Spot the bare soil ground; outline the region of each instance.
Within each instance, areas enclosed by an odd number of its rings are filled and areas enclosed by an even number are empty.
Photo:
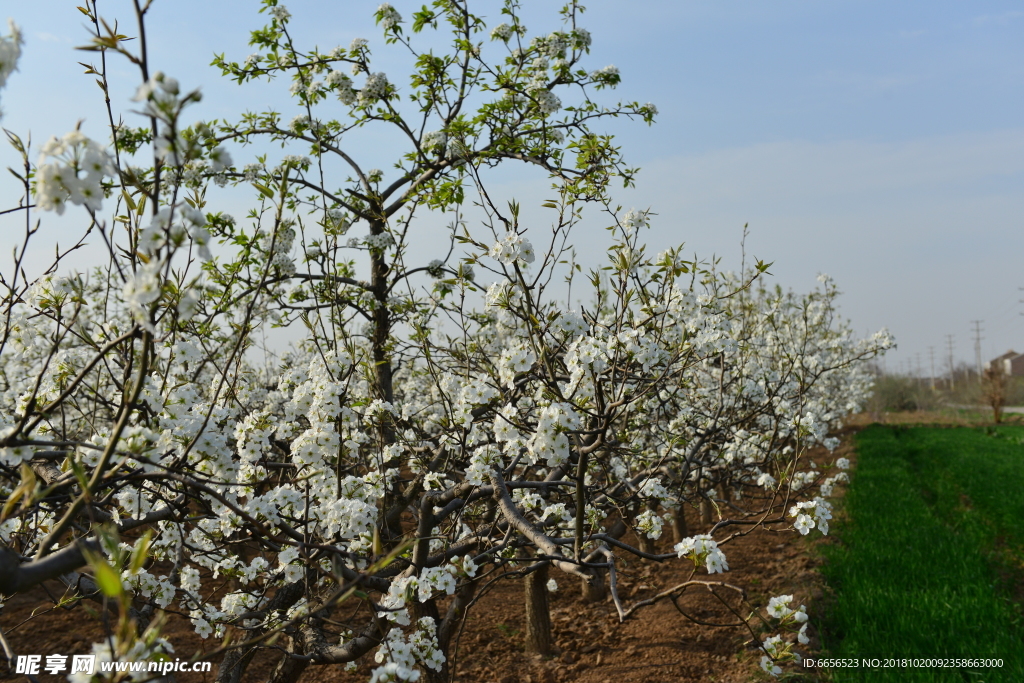
[[[521,581],[500,581],[469,611],[455,658],[454,681],[465,683],[492,681],[500,683],[587,683],[734,682],[769,679],[760,669],[759,641],[768,635],[752,620],[753,631],[741,626],[715,627],[696,623],[736,622],[735,616],[704,589],[690,589],[674,604],[666,600],[640,610],[620,625],[612,600],[590,604],[582,600],[580,586],[567,576],[553,572],[560,589],[550,595],[554,637],[557,645],[553,656],[543,657],[524,653],[524,601]],[[801,651],[813,657],[820,647],[813,622],[829,602],[817,569],[821,562],[815,547],[833,540],[814,531],[808,538],[786,529],[764,530],[738,539],[724,547],[730,570],[713,578],[746,588],[749,604],[763,608],[771,596],[793,594],[794,605],[805,604],[811,619],[811,643]],[[45,654],[88,654],[92,643],[104,638],[104,624],[93,605],[79,603],[72,609],[54,608],[54,602],[63,592],[50,584],[41,589],[9,599],[0,617],[4,635],[15,653]],[[681,561],[655,562],[634,558],[619,570],[619,590],[627,606],[688,579],[690,565]],[[185,619],[171,615],[163,632],[183,659],[221,644],[199,638]],[[302,682],[367,681],[374,664],[371,656],[354,671],[346,672],[339,666],[308,668]],[[265,681],[279,653],[266,650],[255,658],[243,681]],[[812,460],[823,461],[842,456],[855,460],[850,438],[857,427],[847,427],[840,450],[830,456],[823,451],[812,453]],[[177,674],[177,681],[213,681],[214,674]],[[689,533],[706,532],[688,509]],[[669,552],[672,544],[667,528],[658,551]],[[0,680],[29,680],[0,668]],[[39,680],[58,680],[58,676],[42,675]],[[702,569],[698,579],[709,578]],[[810,675],[799,680],[818,680]]]
[[[866,426],[873,423],[903,425],[954,426],[988,426],[993,424],[993,411],[982,406],[970,409],[945,408],[936,410],[908,411],[880,411],[863,413],[852,417],[849,421],[850,426]],[[1024,424],[1024,408],[1006,408],[1002,421],[1006,424]]]

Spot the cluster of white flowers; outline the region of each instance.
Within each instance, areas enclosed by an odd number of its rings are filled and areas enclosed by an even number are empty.
[[[799,609],[794,609],[790,605],[793,600],[793,595],[779,595],[768,600],[768,615],[783,623],[804,624],[800,633],[800,643],[807,644],[806,626],[807,622],[807,607],[801,604]]]
[[[436,636],[436,625],[432,617],[423,617],[417,621],[417,629],[407,637],[400,628],[393,628],[375,655],[375,661],[384,665],[372,671],[370,683],[389,683],[401,681],[418,681],[420,673],[415,667],[418,662],[435,671],[440,671],[445,661],[445,657],[439,648]]]
[[[133,575],[126,572],[122,574],[122,583],[125,590],[133,590],[142,596],[151,599],[164,610],[174,601],[175,589],[172,583],[165,577],[158,577],[144,570]]]
[[[295,273],[295,264],[291,254],[296,234],[293,220],[285,219],[281,220],[274,232],[264,231],[258,232],[260,249],[269,259],[271,266],[275,267],[288,274]]]
[[[570,388],[574,388],[589,370],[599,374],[606,369],[608,360],[608,343],[593,336],[582,336],[574,341],[570,346],[566,355],[566,364],[570,372]]]
[[[471,149],[463,140],[454,139],[449,139],[445,152],[445,157],[450,160],[456,161],[456,165],[460,165],[470,158],[472,153]]]
[[[564,432],[579,429],[580,423],[580,416],[573,408],[571,404],[554,402],[541,409],[538,419],[536,430],[527,443],[528,452],[533,463],[545,458],[548,467],[555,467],[565,462],[569,456],[569,439]]]
[[[442,131],[431,131],[424,134],[421,143],[422,150],[428,151],[443,150],[447,144],[447,135]]]
[[[358,98],[359,104],[366,106],[386,97],[389,85],[386,75],[382,72],[375,72],[367,75],[363,88],[359,91]]]
[[[790,517],[795,517],[794,528],[803,535],[807,535],[811,529],[817,527],[824,535],[828,535],[829,527],[828,521],[832,518],[832,505],[820,497],[816,497],[811,501],[803,501],[792,506],[789,511]]]
[[[579,314],[571,310],[566,311],[561,311],[555,321],[553,327],[569,337],[577,337],[585,334],[589,331],[589,326]]]
[[[277,5],[270,8],[269,11],[273,18],[277,21],[283,23],[287,21],[291,16],[291,15],[285,5]]]
[[[345,235],[348,231],[352,224],[350,217],[343,209],[336,207],[332,207],[326,211],[326,219],[324,223],[325,230],[330,234],[337,235]]]
[[[139,266],[134,274],[128,275],[122,291],[123,300],[137,322],[152,332],[154,328],[149,319],[149,307],[161,297],[163,285],[163,262],[158,260],[152,260],[147,264],[143,264]]]
[[[465,481],[476,486],[484,485],[488,480],[489,473],[494,470],[495,466],[502,466],[503,462],[500,450],[494,446],[488,445],[476,449],[471,457],[470,464],[465,473]]]
[[[521,343],[503,351],[499,361],[499,376],[502,384],[510,389],[514,388],[514,381],[516,376],[531,369],[536,361],[537,356],[528,345]]]
[[[573,38],[573,48],[580,50],[586,50],[590,48],[592,44],[592,37],[590,32],[586,29],[578,27],[573,30],[572,36]]]
[[[187,105],[197,102],[201,99],[198,89],[182,96],[179,84],[177,80],[157,71],[136,90],[133,100],[144,103],[142,114],[156,118],[160,125],[155,137],[155,151],[158,158],[174,166],[183,166],[195,151],[194,146],[183,137],[179,119],[182,109]]]
[[[475,407],[488,404],[499,396],[499,391],[481,379],[471,379],[460,381],[450,374],[446,374],[439,383],[440,388],[445,394],[452,408],[452,418],[454,423],[470,427],[473,420],[472,411]]]
[[[621,76],[618,68],[613,65],[609,65],[601,69],[593,71],[589,75],[591,80],[600,86],[613,87],[621,82]]]
[[[342,103],[349,106],[353,105],[357,101],[358,95],[353,86],[353,82],[349,76],[337,70],[332,70],[327,74],[326,81],[327,85],[335,91],[338,98]]]
[[[571,42],[568,35],[560,31],[556,31],[545,37],[536,37],[531,40],[531,46],[550,58],[560,58],[565,57],[565,52],[569,47]]]
[[[762,647],[768,654],[762,655],[760,663],[761,668],[771,676],[776,677],[783,672],[781,667],[776,664],[777,660],[782,659],[787,652],[789,644],[784,641],[781,637],[776,635],[768,638],[762,643]]]
[[[506,23],[502,23],[492,29],[490,34],[491,40],[501,40],[506,42],[514,35],[514,28],[510,25]]]
[[[265,170],[264,165],[257,163],[249,163],[244,166],[242,171],[245,182],[254,182],[259,180],[260,176]]]
[[[17,69],[17,64],[21,54],[21,46],[23,43],[22,35],[19,27],[9,18],[8,23],[10,35],[0,39],[0,88],[3,88],[11,74]]]
[[[370,250],[380,252],[396,244],[394,238],[389,232],[383,232],[376,235],[368,235],[362,239],[364,245]]]
[[[490,256],[504,264],[512,264],[518,261],[525,263],[533,263],[535,259],[535,253],[532,244],[523,235],[509,231],[503,239],[493,245],[490,251]]]
[[[561,100],[545,86],[541,85],[530,90],[530,94],[536,104],[538,111],[544,116],[549,115],[561,109],[562,105]]]
[[[212,257],[208,247],[212,236],[206,228],[207,218],[203,212],[186,203],[177,205],[160,209],[147,227],[140,231],[137,247],[142,253],[152,257],[157,256],[162,248],[169,247],[172,252],[181,246],[189,238],[195,246],[200,257],[209,261]]]
[[[794,473],[791,478],[790,481],[791,488],[795,491],[801,490],[815,483],[817,480],[820,474],[817,470],[808,470]]]
[[[281,164],[275,169],[275,173],[280,173],[285,168],[296,168],[303,169],[308,167],[311,162],[309,157],[298,155],[285,155],[282,159]]]
[[[383,3],[378,7],[377,14],[378,21],[382,26],[385,31],[389,31],[402,22],[402,18],[400,14],[393,6],[388,3]]]
[[[796,611],[789,606],[793,599],[793,595],[782,595],[770,598],[766,611],[770,618],[778,621],[780,626],[785,626],[794,631],[798,623],[797,639],[800,644],[808,644],[810,640],[807,634],[808,618],[805,606],[801,605]],[[794,642],[784,640],[782,636],[774,635],[763,641],[762,647],[766,654],[762,655],[760,664],[762,669],[775,678],[783,672],[780,664],[801,661],[801,655],[793,650]]]
[[[312,122],[308,114],[298,114],[288,123],[288,130],[294,134],[299,135],[306,130],[310,128]]]
[[[495,282],[488,286],[485,296],[484,303],[486,308],[491,309],[508,307],[513,307],[519,304],[522,300],[522,291],[518,284],[513,282]]]
[[[711,536],[707,534],[701,534],[696,536],[687,538],[674,546],[674,550],[679,558],[688,558],[697,566],[704,564],[709,574],[716,573],[721,573],[729,569],[726,557]]]
[[[651,539],[657,539],[661,537],[663,528],[663,521],[662,517],[652,510],[645,510],[635,518],[635,526],[638,532],[644,534]]]
[[[124,652],[115,652],[110,639],[92,644],[91,653],[95,658],[94,671],[98,673],[103,670],[103,664],[118,661],[122,662],[126,661],[143,663],[148,661],[157,664],[162,661],[170,660],[174,652],[174,648],[169,641],[164,638],[146,639],[139,638]],[[91,683],[98,678],[92,671],[77,671],[66,676],[69,683]],[[143,670],[132,675],[130,679],[138,681],[149,678]]]
[[[63,214],[67,202],[87,207],[92,213],[101,210],[104,193],[102,186],[103,177],[116,176],[116,170],[110,157],[104,149],[76,129],[60,138],[53,137],[43,146],[36,171],[36,201],[38,208]]]
[[[649,223],[648,211],[631,209],[624,215],[620,221],[621,226],[627,230],[634,231],[643,227],[647,227]]]
[[[835,485],[839,483],[847,483],[849,478],[846,472],[841,472],[833,476],[827,478],[821,483],[820,490],[822,496],[831,496]]]
[[[435,279],[441,279],[444,275],[444,261],[437,259],[433,259],[428,265],[426,269],[428,274],[431,277]]]

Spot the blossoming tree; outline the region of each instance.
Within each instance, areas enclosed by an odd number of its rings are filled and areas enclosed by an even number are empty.
[[[272,645],[281,654],[270,681],[297,681],[308,668],[376,659],[372,681],[444,680],[466,611],[498,580],[524,580],[533,648],[548,648],[547,583],[574,576],[591,596],[610,593],[621,620],[728,570],[728,542],[767,526],[828,533],[830,489],[845,476],[841,459],[830,477],[805,467],[809,445],[835,446],[828,433],[864,399],[870,383],[858,364],[892,344],[884,333],[860,342],[836,319],[834,284],[804,297],[758,287],[763,262],[733,278],[669,249],[651,257],[641,239],[649,217],[612,206],[611,181],[631,183],[634,173],[596,123],[614,115],[654,121],[653,104],[599,104],[596,93],[620,82],[616,68],[588,69],[591,40],[574,1],[562,8],[563,28],[530,38],[513,0],[502,5],[503,22],[488,29],[466,0],[438,0],[406,20],[388,3],[375,12],[385,42],[411,54],[414,70],[404,83],[376,70],[368,40],[325,52],[300,48],[284,5],[263,0],[268,24],[251,34],[256,53],[239,62],[219,55],[213,63],[240,85],[256,79],[285,80],[299,114],[247,113],[236,122],[186,119],[201,96],[151,66],[144,40],[132,46],[87,4],[98,83],[108,91],[107,60],[123,56],[140,69],[141,126],[127,126],[110,104],[111,149],[75,131],[46,143],[36,164],[21,137],[8,135],[21,160],[22,203],[2,216],[25,221],[25,237],[3,279],[0,380],[0,482],[7,497],[0,519],[0,593],[9,595],[59,577],[78,597],[116,605],[121,626],[94,651],[106,658],[159,658],[160,611],[181,613],[203,638],[218,638],[219,681],[239,681],[256,652]],[[80,211],[88,218],[82,239],[101,240],[109,257],[91,271],[70,268],[65,251],[42,275],[27,275],[21,265],[36,233],[35,211]],[[487,184],[491,167],[519,162],[551,178],[550,227],[521,226],[519,205]],[[690,577],[649,600],[627,605],[616,590],[616,564],[623,555],[689,563]],[[587,207],[607,216],[612,244],[607,262],[586,271],[575,263],[570,240]],[[410,246],[423,212],[450,214],[446,258],[425,262]],[[279,361],[261,367],[251,352],[258,331],[273,325],[302,331]],[[362,131],[385,129],[405,150],[395,158],[363,160],[350,144]],[[779,595],[764,617],[805,643],[807,614]],[[252,187],[256,204],[244,221],[218,210],[218,188]],[[787,635],[762,642],[764,669],[773,673],[798,655]],[[246,145],[284,145],[285,156],[236,164]],[[17,33],[0,45],[0,86],[19,55]],[[451,36],[446,55],[416,46],[422,34]],[[677,535],[672,552],[656,552],[666,521]],[[705,533],[689,534],[686,509],[700,510]],[[148,4],[136,3],[139,36],[145,36]],[[583,287],[592,303],[575,310],[567,304]]]

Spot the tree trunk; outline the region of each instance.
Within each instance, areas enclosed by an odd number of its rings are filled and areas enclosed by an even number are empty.
[[[712,506],[710,501],[706,497],[702,497],[700,504],[700,520],[702,525],[709,525],[712,520]]]
[[[656,540],[648,537],[647,534],[637,530],[638,539],[640,548],[642,551],[650,554],[655,554],[657,551],[656,544]],[[648,511],[655,512],[657,508],[657,504],[649,503],[646,506]]]
[[[688,537],[688,532],[685,514],[685,503],[681,502],[673,512],[672,519],[672,528],[675,543],[679,543]]]
[[[583,602],[603,602],[608,595],[608,588],[605,584],[604,579],[604,572],[599,569],[594,569],[594,578],[591,582],[580,578],[580,586],[583,591]]]
[[[473,580],[466,583],[456,591],[454,598],[450,604],[446,615],[438,628],[437,636],[439,647],[447,657],[452,648],[453,639],[457,641],[457,637],[469,607],[475,595],[477,587],[477,581]]]
[[[377,307],[374,311],[372,346],[374,361],[374,382],[380,399],[389,402],[394,401],[392,367],[390,354],[391,330],[391,318],[388,300],[388,276],[390,268],[381,251],[371,251],[371,291],[377,302]],[[370,233],[375,236],[383,234],[386,225],[380,220],[372,220],[370,224]],[[384,431],[385,443],[394,443],[394,431],[386,421]]]
[[[303,654],[301,646],[296,638],[289,638],[290,645],[286,650],[267,679],[267,683],[296,683],[308,667],[309,661],[305,659],[298,659],[289,655],[294,654]]]
[[[551,654],[552,648],[551,622],[549,609],[547,584],[548,580],[548,565],[543,566],[525,577],[524,587],[526,618],[526,630],[525,647],[526,651],[546,655]]]
[[[431,599],[424,602],[412,601],[409,605],[409,611],[413,621],[426,617],[433,619],[436,629],[440,629],[442,625],[442,621],[439,615],[436,599]],[[429,683],[446,683],[449,679],[449,670],[447,658],[448,654],[442,647],[445,656],[445,660],[439,672],[423,665],[421,669],[425,675],[425,680]]]

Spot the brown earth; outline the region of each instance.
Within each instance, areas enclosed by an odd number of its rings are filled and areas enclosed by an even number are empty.
[[[641,609],[620,624],[613,602],[585,603],[578,584],[565,575],[553,572],[559,587],[550,597],[555,653],[547,657],[524,653],[524,610],[521,581],[498,581],[471,609],[461,633],[453,681],[513,683],[583,683],[734,682],[770,679],[760,669],[759,641],[771,634],[753,618],[747,626],[715,627],[696,623],[737,622],[730,610],[704,588],[690,588],[674,605],[669,599]],[[810,619],[811,643],[800,651],[814,657],[819,645],[814,623],[827,606],[827,591],[816,569],[822,563],[815,546],[835,541],[814,531],[806,538],[793,531],[761,529],[723,546],[730,568],[725,574],[708,577],[703,569],[693,579],[720,580],[747,590],[748,607],[742,607],[728,590],[719,591],[740,615],[749,616],[751,607],[763,608],[771,596],[793,594],[795,605],[806,604]],[[9,599],[0,615],[4,636],[15,653],[82,655],[104,637],[104,624],[97,604],[77,602],[72,609],[54,607],[54,601],[64,593],[54,584]],[[619,566],[619,591],[626,607],[689,579],[691,565],[682,561],[656,562],[633,558]],[[199,639],[186,619],[170,614],[162,632],[183,659],[215,648],[221,643]],[[301,678],[301,682],[366,681],[374,665],[371,654],[355,671],[346,672],[339,666],[311,666]],[[263,681],[280,655],[270,648],[258,655],[242,680]],[[813,451],[811,459],[822,462],[842,455],[855,461],[850,438],[858,427],[844,429],[843,443],[834,455]],[[214,681],[212,674],[177,674],[177,681]],[[818,677],[791,664],[787,669],[799,680],[816,681]],[[703,532],[690,509],[688,519],[691,534]],[[0,680],[29,680],[23,676],[0,670]],[[671,551],[670,533],[667,529],[658,551]],[[56,680],[60,677],[42,674],[39,681]]]
[[[994,424],[992,410],[987,408],[961,409],[944,408],[935,410],[923,411],[880,411],[868,412],[853,416],[849,421],[850,426],[866,426],[873,423],[901,425],[942,426],[989,426]],[[1024,424],[1024,414],[1005,412],[1003,416],[1003,424],[1019,425]]]

